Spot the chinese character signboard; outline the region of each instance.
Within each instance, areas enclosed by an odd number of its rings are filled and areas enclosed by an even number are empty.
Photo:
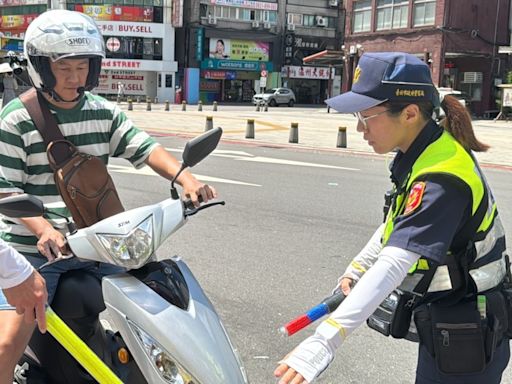
[[[295,78],[314,79],[329,80],[329,68],[325,67],[317,67],[295,66],[283,66],[281,72],[284,77]]]

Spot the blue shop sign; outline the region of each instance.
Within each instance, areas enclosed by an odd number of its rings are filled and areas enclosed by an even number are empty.
[[[212,69],[231,70],[254,71],[259,71],[266,70],[272,72],[273,66],[272,62],[246,61],[224,60],[212,59],[209,59],[201,61],[201,69]]]

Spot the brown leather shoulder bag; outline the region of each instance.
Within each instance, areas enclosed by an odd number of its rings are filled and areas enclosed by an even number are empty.
[[[77,227],[81,228],[89,226],[105,218],[124,211],[113,181],[109,174],[103,161],[95,156],[79,151],[74,144],[64,138],[53,115],[49,110],[41,94],[33,88],[20,96],[21,99],[43,139],[46,147],[46,151],[50,166],[54,173],[54,181],[63,200],[70,212]]]

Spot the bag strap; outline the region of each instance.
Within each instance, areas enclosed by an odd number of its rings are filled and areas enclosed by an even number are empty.
[[[34,87],[19,96],[31,118],[35,126],[41,135],[44,141],[45,147],[48,152],[51,143],[59,144],[61,143],[65,145],[52,145],[51,148],[52,153],[51,156],[54,160],[55,164],[59,165],[63,163],[73,155],[76,151],[75,146],[65,139],[59,128],[55,118],[48,108],[47,102],[44,98],[41,92],[38,92]]]

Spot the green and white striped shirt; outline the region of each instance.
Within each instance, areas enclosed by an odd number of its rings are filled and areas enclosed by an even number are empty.
[[[26,109],[19,99],[14,99],[0,114],[0,193],[26,193],[38,197],[49,211],[48,220],[57,230],[66,231],[65,219],[52,215],[52,211],[71,218],[57,190],[49,164],[43,139],[33,123]],[[158,145],[149,135],[136,127],[117,106],[100,97],[87,92],[77,106],[69,110],[58,108],[48,103],[63,135],[81,151],[97,156],[107,164],[109,157],[118,157],[127,159],[137,168],[142,166],[152,150]],[[2,217],[3,226],[0,230],[0,237],[22,253],[28,255],[37,255],[37,239],[19,220]]]

